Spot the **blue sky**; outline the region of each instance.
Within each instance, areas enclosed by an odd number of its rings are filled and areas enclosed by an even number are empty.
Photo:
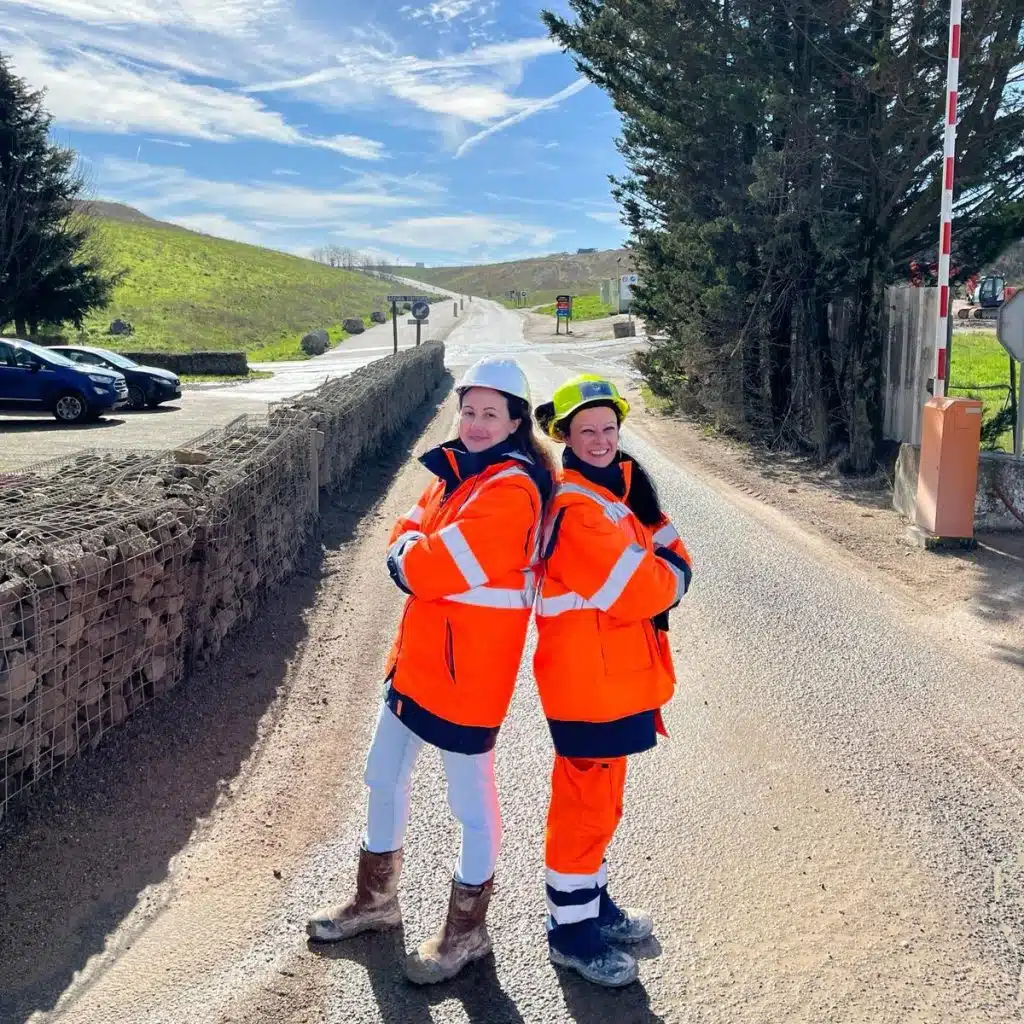
[[[198,230],[303,254],[330,243],[396,259],[442,264],[504,260],[587,246],[614,247],[625,239],[606,176],[622,169],[614,144],[620,121],[603,92],[581,80],[571,61],[548,40],[534,3],[509,0],[107,0],[0,0],[0,48],[30,85],[45,88],[57,136],[81,152],[92,193]],[[565,13],[563,0],[547,4]]]

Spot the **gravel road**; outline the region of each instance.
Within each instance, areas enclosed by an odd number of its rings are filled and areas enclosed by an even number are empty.
[[[209,673],[132,723],[34,810],[13,823],[0,854],[8,910],[0,924],[0,1016],[5,1021],[158,1024],[346,1022],[717,1022],[732,1024],[1012,1021],[1021,1017],[1024,922],[1024,819],[1020,667],[986,656],[969,635],[944,635],[824,543],[750,511],[681,469],[636,432],[626,444],[650,468],[696,560],[695,588],[672,619],[679,688],[665,718],[672,738],[634,762],[624,824],[609,856],[615,892],[654,911],[658,938],[642,951],[641,984],[611,995],[552,969],[544,954],[541,846],[550,746],[527,671],[498,745],[498,770],[506,832],[491,920],[496,954],[447,986],[424,993],[403,983],[397,959],[440,920],[457,837],[434,756],[423,756],[417,770],[403,890],[405,932],[365,937],[326,951],[307,947],[302,924],[310,907],[349,890],[363,811],[360,771],[382,686],[377,673],[400,612],[400,596],[381,569],[382,535],[422,488],[424,473],[402,449],[325,516],[323,544],[308,567]],[[478,300],[447,342],[453,372],[485,352],[514,351],[541,397],[572,367],[627,374],[626,349],[605,342],[527,343],[517,315]],[[453,411],[446,405],[409,446],[420,451],[445,436]]]

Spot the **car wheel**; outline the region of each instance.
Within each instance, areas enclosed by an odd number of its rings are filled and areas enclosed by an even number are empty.
[[[53,410],[56,419],[63,423],[82,423],[88,420],[90,411],[87,402],[81,394],[74,392],[65,392],[58,397]]]
[[[128,389],[128,399],[130,408],[137,411],[145,409],[147,402],[147,397],[143,388],[137,384],[131,384]]]

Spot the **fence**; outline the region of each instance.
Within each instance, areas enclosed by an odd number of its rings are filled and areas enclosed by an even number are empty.
[[[926,386],[934,371],[935,333],[938,311],[938,289],[892,286],[886,289],[886,305],[887,317],[883,360],[884,382],[884,403],[883,432],[886,439],[919,445],[922,408],[930,396]]]
[[[431,343],[370,365],[258,417],[246,416],[174,450],[151,452],[89,452],[37,465],[0,483],[0,818],[11,801],[98,741],[140,707],[176,686],[192,667],[210,663],[231,631],[252,618],[264,598],[290,576],[318,515],[318,486],[342,487],[360,460],[381,447],[422,403],[444,374],[444,346]]]

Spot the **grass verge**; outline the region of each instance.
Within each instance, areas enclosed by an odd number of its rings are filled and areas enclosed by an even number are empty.
[[[576,321],[588,321],[602,318],[612,315],[615,311],[613,307],[602,302],[599,295],[586,295],[577,297],[573,300],[572,319]],[[554,316],[556,312],[556,305],[552,304],[540,307],[535,311],[541,314]]]
[[[995,332],[974,330],[953,333],[950,374],[950,397],[969,397],[982,401],[984,422],[989,422],[1010,406],[1010,357],[998,342]],[[1012,427],[1000,434],[997,443],[999,450],[1013,451]]]
[[[198,375],[187,374],[178,376],[183,384],[202,383],[235,383],[269,379],[275,375],[271,372],[265,371],[250,370],[247,375],[226,376],[202,374]]]

